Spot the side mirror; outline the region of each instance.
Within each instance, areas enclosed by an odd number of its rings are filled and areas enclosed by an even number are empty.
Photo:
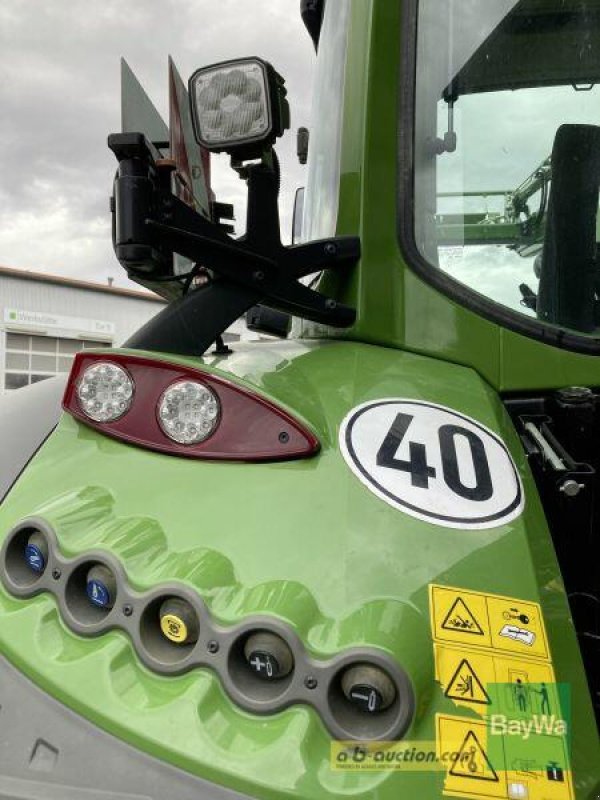
[[[596,296],[598,288],[597,225],[600,183],[600,127],[589,125],[563,125],[558,130],[554,143],[551,166],[552,182],[548,209],[537,304],[537,314],[539,319],[577,331],[587,333],[592,332],[598,324],[598,301]]]

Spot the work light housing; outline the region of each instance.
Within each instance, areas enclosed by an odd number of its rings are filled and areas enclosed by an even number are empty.
[[[260,157],[290,125],[289,106],[286,97],[285,81],[270,64],[258,58],[247,58],[220,63],[199,69],[190,77],[189,91],[195,136],[200,145],[213,152],[227,152],[235,158],[248,159]]]

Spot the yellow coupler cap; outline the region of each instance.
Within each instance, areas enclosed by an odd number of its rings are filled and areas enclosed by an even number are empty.
[[[170,641],[176,644],[191,644],[197,641],[199,633],[199,625],[195,611],[189,603],[179,598],[168,598],[161,604],[159,612],[160,625],[163,635]]]

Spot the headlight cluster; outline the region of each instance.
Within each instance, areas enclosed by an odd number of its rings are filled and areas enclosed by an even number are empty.
[[[116,627],[127,633],[139,658],[150,669],[164,675],[179,674],[201,666],[214,669],[230,699],[246,711],[263,715],[276,713],[291,705],[303,702],[314,707],[331,733],[338,739],[394,739],[405,735],[413,719],[414,695],[410,679],[398,663],[383,651],[366,647],[353,647],[326,660],[312,658],[291,626],[271,616],[254,616],[227,628],[215,622],[201,596],[184,584],[166,583],[142,594],[132,589],[120,563],[104,551],[90,552],[68,559],[60,551],[54,530],[44,519],[30,518],[17,525],[6,538],[0,557],[0,578],[11,595],[25,599],[47,591],[55,596],[64,623],[81,636],[97,636]]]

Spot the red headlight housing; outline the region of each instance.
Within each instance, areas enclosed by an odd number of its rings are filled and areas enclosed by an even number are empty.
[[[131,444],[169,454],[200,459],[255,461],[287,460],[312,456],[320,449],[316,436],[286,412],[260,396],[231,382],[199,369],[122,353],[83,353],[75,357],[63,400],[63,409],[88,426],[104,434]],[[119,401],[122,397],[122,387],[109,384],[112,375],[124,380],[123,372],[132,385],[131,391],[127,391],[128,408],[113,419],[98,422],[89,415],[89,401],[80,399],[86,394],[88,377],[97,375],[100,369],[104,374],[103,390],[113,391]],[[187,427],[175,431],[170,419],[166,419],[178,402],[192,404],[196,414],[181,414]],[[176,397],[175,406],[166,407],[165,396],[168,400]]]

